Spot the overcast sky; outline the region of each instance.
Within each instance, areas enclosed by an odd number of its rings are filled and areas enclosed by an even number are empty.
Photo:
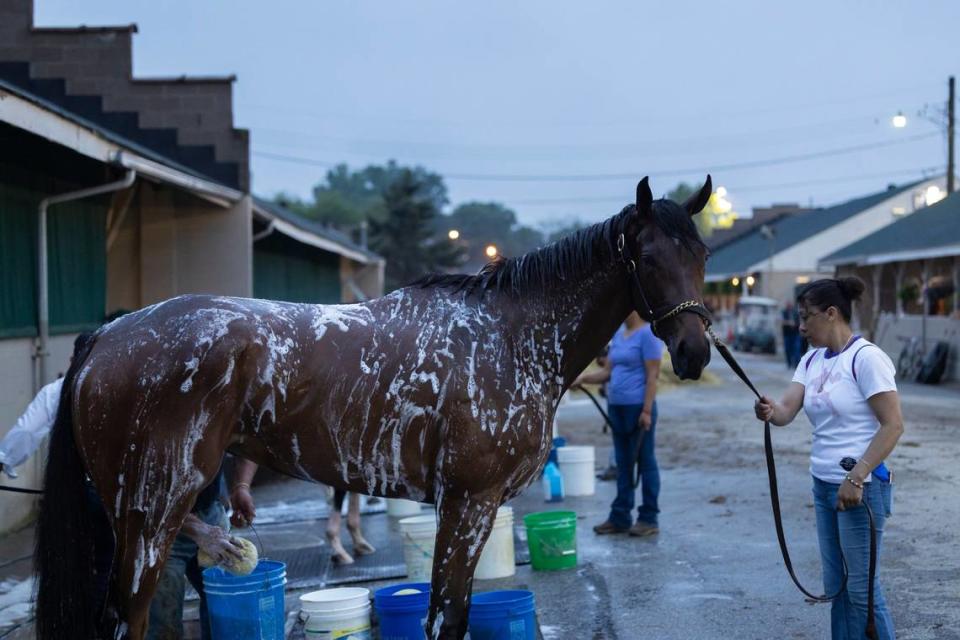
[[[527,224],[602,220],[631,200],[637,178],[649,174],[658,196],[681,181],[700,182],[708,169],[740,212],[775,202],[830,204],[945,169],[944,128],[916,115],[928,103],[933,120],[946,104],[947,76],[960,72],[960,1],[914,2],[870,1],[740,2],[591,2],[488,0],[481,2],[173,0],[34,0],[37,25],[56,26],[138,23],[134,40],[135,75],[235,74],[235,124],[251,130],[254,191],[267,197],[283,190],[306,197],[330,164],[345,162],[354,167],[389,160],[422,165],[445,176],[453,205],[470,200],[503,201]],[[910,119],[906,129],[893,129],[889,119],[900,110]]]

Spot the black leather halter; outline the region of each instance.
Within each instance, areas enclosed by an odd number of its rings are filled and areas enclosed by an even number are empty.
[[[657,330],[657,325],[684,312],[689,312],[700,316],[704,323],[706,329],[712,324],[712,317],[709,311],[700,300],[691,299],[675,304],[664,304],[655,310],[650,304],[645,294],[637,272],[637,262],[632,258],[626,245],[624,234],[621,230],[617,238],[617,250],[620,262],[625,265],[631,285],[631,293],[633,300],[633,306],[644,319],[650,323],[652,332],[659,338]]]

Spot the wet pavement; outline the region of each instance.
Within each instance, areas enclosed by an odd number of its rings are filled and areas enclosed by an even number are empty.
[[[660,394],[657,450],[662,474],[660,533],[656,538],[596,537],[590,528],[605,518],[614,493],[614,483],[598,482],[596,496],[569,498],[559,505],[544,504],[538,483],[512,502],[517,524],[526,513],[555,507],[578,512],[578,568],[559,572],[534,572],[529,565],[518,566],[514,578],[475,582],[475,591],[522,587],[534,591],[542,636],[547,639],[828,638],[829,605],[807,604],[788,578],[776,544],[763,459],[762,425],[752,418],[752,396],[717,360],[710,368],[720,380],[715,384],[679,385]],[[900,639],[960,639],[960,494],[960,424],[960,388],[905,385],[901,391],[907,430],[890,462],[898,476],[893,516],[887,521],[880,575]],[[256,529],[268,556],[287,559],[292,568],[287,610],[293,612],[300,592],[347,582],[374,589],[404,581],[397,523],[382,512],[363,516],[364,533],[379,552],[345,568],[330,564],[324,536],[323,490],[291,480],[254,489],[261,520]],[[810,443],[810,426],[802,415],[790,428],[775,430],[774,437],[787,539],[799,577],[812,591],[819,592],[819,564],[807,461]],[[23,593],[30,560],[3,563],[29,553],[32,533],[26,531],[0,540],[0,638],[31,638],[29,624],[4,637],[5,606],[18,606],[8,594]],[[560,432],[571,443],[596,445],[598,464],[605,463],[610,443],[595,408],[583,397],[564,402],[558,417]],[[765,393],[777,396],[789,383],[789,374],[780,360],[762,356],[744,356],[744,366]],[[196,624],[188,620],[188,637],[196,637]],[[195,618],[194,606],[187,608],[187,619]]]

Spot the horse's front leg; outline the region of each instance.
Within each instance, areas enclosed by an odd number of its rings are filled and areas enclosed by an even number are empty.
[[[435,546],[429,616],[426,629],[428,638],[461,640],[466,634],[468,626],[469,600],[471,594],[474,571],[481,552],[491,531],[499,504],[498,500],[480,496],[456,497],[464,495],[464,491],[446,490],[439,506],[439,523]]]

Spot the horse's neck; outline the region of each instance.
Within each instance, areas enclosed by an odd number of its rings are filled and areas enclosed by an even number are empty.
[[[558,389],[558,397],[601,351],[630,312],[629,286],[624,269],[613,264],[599,271],[595,271],[580,279],[571,279],[561,291],[544,295],[532,311],[528,310],[527,321],[542,341],[553,341],[557,352],[558,373],[562,380],[562,387]]]

